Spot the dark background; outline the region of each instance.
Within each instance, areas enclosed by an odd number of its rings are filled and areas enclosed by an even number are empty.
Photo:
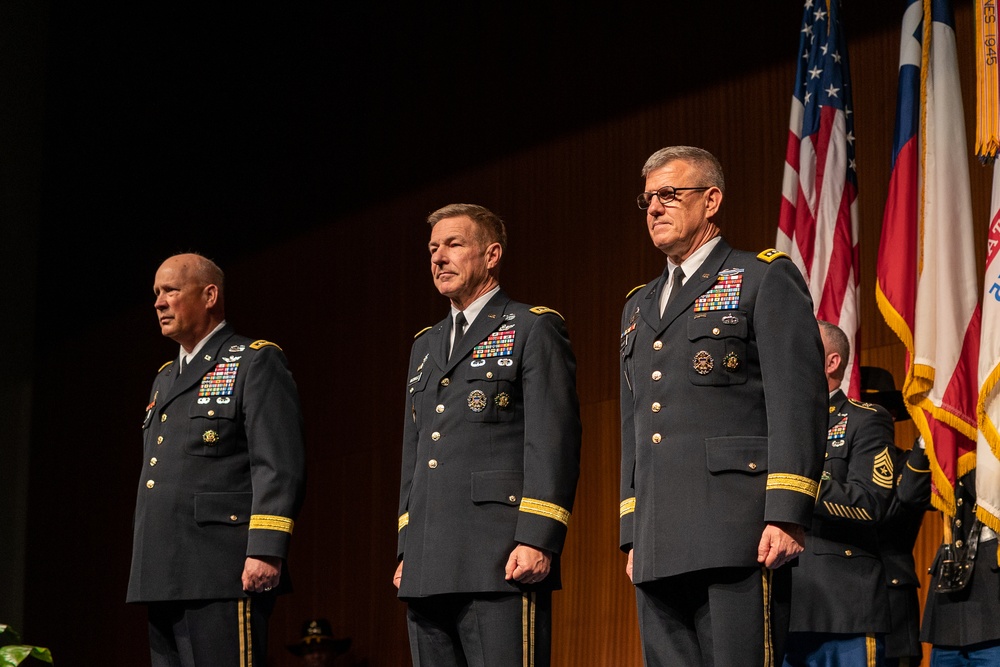
[[[152,275],[165,256],[192,249],[213,258],[227,271],[229,320],[244,334],[278,341],[288,355],[302,395],[308,437],[309,490],[290,556],[297,592],[281,600],[272,621],[272,665],[293,665],[282,645],[295,639],[305,618],[324,616],[355,645],[340,664],[407,664],[403,607],[392,598],[402,385],[411,335],[442,317],[447,306],[431,286],[426,258],[426,213],[453,200],[487,204],[507,219],[512,242],[502,281],[514,298],[553,306],[566,317],[577,353],[584,426],[584,468],[564,565],[565,590],[556,600],[556,664],[623,665],[638,659],[633,604],[617,547],[617,322],[624,293],[663,269],[633,202],[644,157],[671,142],[702,145],[721,157],[729,180],[727,238],[740,248],[765,248],[774,240],[802,3],[776,2],[631,3],[590,8],[570,3],[423,5],[352,3],[282,6],[251,3],[97,6],[90,3],[6,3],[0,11],[0,140],[3,309],[8,327],[0,436],[0,548],[0,613],[18,621],[27,641],[52,647],[59,665],[144,664],[147,659],[144,610],[124,605],[140,447],[139,427],[154,371],[178,350],[158,333],[152,309]],[[844,1],[854,80],[862,213],[863,363],[878,361],[902,378],[902,350],[882,324],[869,291],[890,160],[901,2]],[[970,2],[959,6],[967,116],[971,107]],[[972,177],[980,201],[988,186],[981,170]]]

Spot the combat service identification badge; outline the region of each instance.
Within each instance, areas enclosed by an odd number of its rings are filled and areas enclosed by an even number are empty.
[[[487,407],[487,398],[485,393],[480,390],[473,390],[469,395],[467,401],[469,408],[474,412],[482,412]]]
[[[696,372],[701,375],[706,375],[712,371],[714,367],[714,360],[710,353],[704,350],[701,350],[693,357],[693,367]]]

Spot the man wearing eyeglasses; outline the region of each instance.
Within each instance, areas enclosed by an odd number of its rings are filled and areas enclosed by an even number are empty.
[[[626,570],[635,587],[645,665],[771,665],[780,661],[787,624],[787,566],[804,549],[804,528],[810,525],[821,472],[826,430],[826,389],[823,379],[823,348],[807,289],[795,265],[775,249],[757,253],[734,250],[722,237],[717,220],[726,186],[719,160],[700,148],[677,146],[656,151],[642,169],[646,190],[638,198],[652,241],[668,260],[661,276],[629,293],[622,317],[620,338],[622,443],[620,547],[628,556]]]

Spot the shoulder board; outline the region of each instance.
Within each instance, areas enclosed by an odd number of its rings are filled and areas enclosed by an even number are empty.
[[[250,349],[258,350],[264,347],[271,346],[275,347],[281,350],[282,348],[275,343],[265,340],[257,340],[249,345]]]
[[[161,372],[166,368],[173,363],[174,363],[174,359],[165,363],[158,369],[157,373]]]
[[[761,252],[757,256],[758,259],[769,264],[780,257],[790,258],[786,253],[773,248],[771,248]]]
[[[857,407],[875,412],[877,412],[877,408],[873,404],[865,402],[860,402],[853,399],[848,399],[849,403]]]
[[[418,338],[419,337],[426,332],[432,328],[432,327],[428,326],[419,331],[414,335],[414,339]]]
[[[565,318],[559,313],[555,310],[544,306],[537,306],[529,309],[529,311],[537,315],[542,315],[547,313],[551,313],[556,315],[565,321]]]
[[[625,298],[627,299],[629,298],[639,290],[647,284],[641,284],[631,289],[627,294]]]

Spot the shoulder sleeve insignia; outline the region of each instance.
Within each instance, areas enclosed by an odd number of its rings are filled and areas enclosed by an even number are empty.
[[[158,369],[157,373],[161,372],[170,365],[175,362],[172,360],[165,363]]]
[[[249,345],[250,349],[258,350],[264,347],[271,346],[275,347],[281,350],[282,348],[275,343],[269,341],[263,340],[257,340]]]
[[[883,451],[876,456],[873,463],[872,480],[878,486],[889,489],[893,488],[894,469],[892,459],[888,451],[888,446]]]
[[[633,288],[628,292],[626,296],[626,300],[629,298],[639,290],[644,287],[645,287],[646,284],[642,284]]]
[[[429,326],[424,328],[419,331],[414,335],[414,339],[418,338],[423,334],[432,328],[432,327]]]
[[[756,257],[763,262],[770,263],[781,257],[790,258],[786,253],[773,248],[762,251]]]
[[[560,313],[553,309],[543,306],[530,307],[530,311],[536,315],[542,315],[547,313],[551,313],[556,315],[565,321],[565,319]]]

